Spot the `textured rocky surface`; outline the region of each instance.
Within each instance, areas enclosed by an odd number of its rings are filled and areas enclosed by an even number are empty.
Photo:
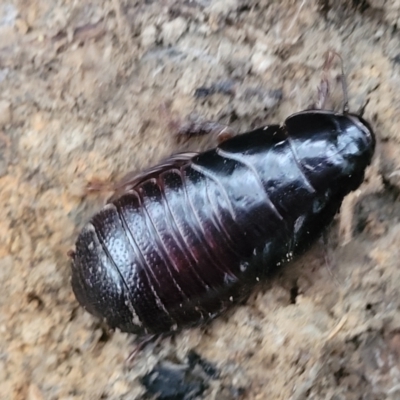
[[[142,399],[146,392],[142,379],[157,365],[184,364],[192,348],[219,371],[218,377],[209,380],[201,396],[208,399],[397,399],[400,395],[400,199],[400,33],[398,29],[400,13],[399,1],[315,1],[195,0],[70,2],[14,1],[0,3],[0,201],[3,209],[0,221],[0,376],[2,399]],[[139,354],[132,367],[123,363],[131,350],[133,337],[117,332],[112,333],[79,307],[70,289],[68,250],[72,248],[79,229],[104,200],[104,196],[82,196],[84,183],[92,179],[113,180],[130,170],[141,169],[178,150],[203,148],[212,144],[206,139],[177,144],[159,107],[166,103],[183,118],[193,113],[231,126],[239,132],[271,122],[280,122],[291,113],[305,108],[314,100],[325,52],[331,49],[341,52],[348,76],[351,110],[365,109],[364,117],[372,123],[380,140],[380,171],[386,187],[380,192],[361,197],[354,211],[353,240],[345,246],[338,246],[337,225],[332,226],[328,248],[330,267],[326,267],[324,246],[320,244],[253,295],[249,302],[205,329],[187,331]],[[341,90],[333,90],[333,106],[340,109]]]

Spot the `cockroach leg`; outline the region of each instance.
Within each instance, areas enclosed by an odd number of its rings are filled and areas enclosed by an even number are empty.
[[[328,78],[327,77],[325,73],[323,77],[317,90],[317,101],[313,104],[312,108],[315,109],[325,109],[327,99],[328,99],[330,91],[330,87]]]
[[[180,127],[177,132],[177,136],[190,138],[195,136],[212,135],[220,143],[228,139],[232,138],[235,134],[233,129],[225,125],[221,124],[217,122],[204,120],[200,118],[196,118],[183,123]]]
[[[222,143],[227,140],[235,136],[236,132],[231,128],[227,126],[221,125],[219,126],[224,128],[217,134],[217,138],[218,144]]]
[[[328,51],[326,54],[325,61],[323,67],[323,69],[321,81],[317,89],[317,98],[316,102],[312,104],[309,108],[312,109],[325,109],[326,103],[330,93],[330,87],[328,73],[327,73],[330,68],[332,64],[333,58],[331,52]]]
[[[168,335],[162,334],[149,334],[147,335],[142,337],[128,357],[125,364],[130,365],[135,360],[137,355],[146,347],[151,343],[153,343],[155,347],[156,346],[160,344],[160,342]]]
[[[177,138],[191,138],[197,136],[211,135],[216,138],[217,142],[221,143],[231,138],[237,134],[231,127],[214,121],[205,120],[204,118],[194,115],[191,116],[185,120],[182,120],[171,112],[168,104],[165,103],[160,106],[160,112],[167,121],[167,124],[170,130],[173,131]]]
[[[86,186],[86,190],[88,193],[93,192],[109,192],[113,191],[113,186],[111,183],[95,178],[94,178],[88,182]]]
[[[67,256],[73,260],[74,260],[75,256],[75,251],[73,250],[68,250],[67,255]]]
[[[323,72],[322,78],[317,90],[318,94],[317,97],[317,101],[309,109],[325,109],[327,100],[330,94],[330,79],[328,75],[328,71],[332,68],[333,61],[335,58],[339,58],[341,65],[341,79],[343,95],[343,114],[348,113],[349,109],[348,102],[348,96],[347,83],[342,58],[339,53],[332,50],[328,50],[325,55],[325,61],[323,65]]]

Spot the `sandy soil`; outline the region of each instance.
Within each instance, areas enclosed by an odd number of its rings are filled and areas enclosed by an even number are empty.
[[[0,203],[3,211],[0,221],[0,367],[1,399],[142,399],[146,391],[140,380],[162,359],[184,363],[191,348],[217,368],[219,376],[209,380],[202,396],[208,399],[400,399],[400,390],[400,62],[400,3],[394,0],[332,1],[189,0],[132,1],[114,0],[94,2],[4,0],[0,4]],[[192,113],[233,126],[238,132],[269,123],[283,121],[289,114],[306,108],[313,101],[325,54],[330,48],[340,52],[345,62],[352,111],[365,107],[365,116],[373,125],[380,140],[379,172],[385,187],[379,192],[360,197],[354,211],[353,240],[341,247],[336,225],[332,227],[329,242],[330,269],[325,266],[323,245],[319,244],[229,316],[221,318],[205,330],[195,329],[142,352],[130,368],[123,363],[131,350],[133,337],[119,332],[110,333],[100,322],[83,311],[76,301],[70,287],[68,250],[72,248],[79,229],[104,200],[103,196],[81,196],[86,181],[93,179],[113,180],[128,171],[148,166],[177,150],[205,148],[205,141],[177,144],[159,107],[167,102],[183,119]],[[198,88],[218,87],[220,91],[205,97],[194,96]],[[334,105],[340,108],[340,92],[333,95]]]

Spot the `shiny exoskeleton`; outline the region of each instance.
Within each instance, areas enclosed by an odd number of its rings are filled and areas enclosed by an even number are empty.
[[[374,152],[375,138],[370,126],[358,115],[311,110],[292,115],[281,125],[268,126],[231,138],[210,151],[178,155],[132,179],[84,228],[77,239],[72,268],[72,286],[78,301],[91,313],[105,319],[110,326],[132,333],[165,333],[207,322],[247,295],[256,282],[309,247],[333,219],[346,195],[360,185]]]

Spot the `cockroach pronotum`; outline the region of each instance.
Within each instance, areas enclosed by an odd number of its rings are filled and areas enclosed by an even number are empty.
[[[369,124],[360,116],[348,112],[344,77],[342,72],[345,100],[342,113],[313,109],[290,115],[282,125],[271,125],[227,139],[211,150],[200,153],[184,153],[175,155],[158,165],[124,181],[102,210],[95,214],[79,235],[72,257],[72,287],[78,301],[88,312],[106,320],[109,326],[136,334],[159,335],[206,323],[246,297],[258,281],[308,248],[321,234],[337,213],[345,196],[361,184],[375,149],[375,136]],[[327,86],[324,82],[319,93],[327,93]]]

